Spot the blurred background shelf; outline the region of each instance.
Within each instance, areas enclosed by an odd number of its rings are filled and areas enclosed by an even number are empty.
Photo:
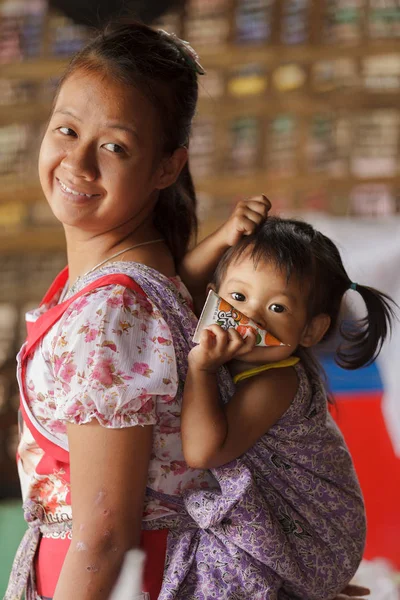
[[[29,229],[25,229],[22,236],[20,232],[10,233],[2,233],[0,240],[0,253],[15,253],[23,255],[27,252],[50,252],[54,250],[59,250],[61,251],[65,249],[65,242],[62,227],[57,228]]]

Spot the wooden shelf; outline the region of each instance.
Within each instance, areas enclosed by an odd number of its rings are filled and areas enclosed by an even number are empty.
[[[350,191],[353,186],[361,184],[383,183],[400,186],[400,176],[387,178],[387,177],[360,178],[351,176],[336,178],[324,174],[314,173],[285,178],[273,177],[262,171],[242,176],[225,174],[221,176],[202,178],[195,178],[196,191],[206,193],[212,196],[229,197],[236,198],[240,196],[246,197],[263,193],[267,195],[284,191],[290,192],[305,191],[311,191],[326,188],[330,191],[341,193]]]
[[[324,173],[312,172],[302,175],[295,175],[291,177],[277,177],[260,170],[249,174],[239,175],[227,172],[217,176],[195,177],[196,191],[222,197],[230,196],[235,197],[239,195],[247,196],[277,190],[281,191],[310,190],[327,186],[330,190],[345,191],[350,190],[353,186],[361,184],[380,183],[388,184],[400,187],[400,176],[390,177],[379,177],[363,178],[352,176],[334,177]],[[0,178],[0,203],[10,202],[14,198],[29,204],[39,201],[45,201],[39,182],[22,184],[17,180],[9,180],[5,186]]]
[[[51,227],[47,228],[25,230],[8,234],[2,233],[0,237],[0,253],[22,253],[40,251],[65,250],[65,241],[62,228]]]
[[[286,62],[305,62],[334,59],[342,57],[351,58],[358,58],[371,55],[393,53],[400,52],[400,40],[391,40],[377,41],[360,44],[325,44],[311,45],[313,44],[288,46],[265,44],[235,44],[196,46],[197,51],[205,68],[220,68],[233,67],[239,64],[254,63],[269,65],[274,65]],[[61,58],[39,58],[32,60],[27,60],[16,63],[1,65],[0,70],[0,77],[12,79],[41,80],[54,77],[59,77],[69,63],[69,59]]]
[[[42,81],[51,78],[56,78],[61,76],[66,67],[69,63],[69,59],[61,59],[57,58],[47,59],[42,59],[28,60],[16,63],[4,64],[0,66],[0,78],[15,79],[20,79],[34,81]]]
[[[260,44],[234,44],[215,46],[195,47],[205,68],[235,67],[239,64],[253,63],[269,65],[276,65],[285,62],[307,62],[334,59],[342,57],[351,58],[358,58],[373,55],[400,52],[400,40],[387,40],[383,41],[372,41],[362,44],[344,44],[338,45],[334,44],[318,45],[295,45],[291,46]]]
[[[398,92],[391,94],[371,94],[365,91],[354,91],[346,90],[321,94],[309,95],[300,91],[283,93],[267,92],[263,96],[253,97],[214,99],[201,98],[198,103],[199,108],[198,113],[199,117],[213,115],[216,119],[225,121],[240,116],[276,116],[280,114],[287,113],[303,116],[312,116],[319,112],[332,112],[349,110],[353,111],[372,110],[379,108],[388,108],[399,109],[399,103]]]
[[[25,104],[5,106],[1,106],[0,115],[0,127],[14,123],[44,123],[50,114],[51,107],[51,103],[34,103],[32,104]]]
[[[281,93],[277,90],[269,89],[262,95],[256,96],[213,98],[201,98],[198,103],[198,116],[214,115],[217,119],[228,120],[238,116],[273,116],[287,112],[289,113],[307,116],[313,115],[317,112],[328,112],[340,110],[373,110],[377,108],[388,108],[399,109],[398,91],[383,93],[373,93],[358,88],[356,89],[345,89],[331,92],[308,94],[300,89],[292,92]],[[7,106],[1,106],[0,117],[0,127],[14,123],[43,123],[49,116],[51,109],[51,103],[28,104]]]
[[[44,200],[43,193],[39,181],[26,180],[22,177],[18,178],[14,176],[2,176],[0,179],[0,204],[12,201],[17,201],[30,204],[40,200]]]

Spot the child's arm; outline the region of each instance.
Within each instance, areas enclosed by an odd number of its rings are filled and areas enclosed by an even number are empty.
[[[217,231],[210,235],[194,248],[186,254],[180,266],[179,273],[193,297],[205,294],[206,286],[210,281],[213,273],[223,253],[230,247],[236,244],[243,235],[250,235],[260,223],[266,219],[272,203],[263,195],[246,200],[240,201],[236,206],[231,216]]]
[[[235,357],[240,358],[240,354],[247,352],[254,346],[255,340],[253,335],[245,340],[232,328],[226,332],[216,325],[203,332],[200,344],[190,352],[188,373],[185,385],[181,426],[184,457],[189,467],[204,469],[214,468],[231,461],[245,452],[278,421],[290,405],[297,391],[298,383],[296,372],[291,368],[272,369],[240,383],[231,401],[223,407],[219,400],[216,372],[221,365]]]

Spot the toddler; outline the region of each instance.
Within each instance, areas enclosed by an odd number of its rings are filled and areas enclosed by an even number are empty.
[[[342,436],[329,413],[327,396],[320,368],[310,350],[337,328],[343,296],[349,289],[359,293],[365,302],[367,313],[364,319],[351,325],[343,323],[339,326],[345,343],[337,349],[337,362],[345,369],[356,369],[368,364],[376,358],[389,331],[393,312],[391,301],[384,293],[352,282],[345,270],[338,250],[331,240],[304,222],[270,217],[250,235],[243,237],[225,253],[216,270],[212,288],[223,298],[286,345],[275,347],[255,347],[255,337],[251,332],[244,340],[236,330],[214,325],[203,331],[199,345],[191,349],[182,412],[182,437],[185,460],[191,468],[212,469],[220,483],[221,492],[196,492],[188,503],[193,514],[207,503],[209,514],[221,513],[223,504],[236,496],[237,520],[225,517],[222,521],[230,538],[248,526],[249,548],[270,575],[270,593],[267,598],[303,598],[320,600],[334,597],[352,578],[362,557],[365,539],[365,514],[362,496],[349,452]],[[228,362],[236,387],[229,404],[222,405],[218,399],[217,370]],[[234,488],[235,476],[238,484],[252,490],[243,495]]]

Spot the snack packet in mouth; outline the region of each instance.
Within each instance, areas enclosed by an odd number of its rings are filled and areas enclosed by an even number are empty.
[[[251,330],[256,333],[256,346],[264,347],[273,346],[288,346],[279,340],[266,331],[257,326],[257,324],[211,290],[209,293],[203,309],[196,329],[193,338],[193,343],[199,343],[201,334],[203,330],[213,324],[218,324],[225,330],[230,328],[234,328],[244,337],[246,331]]]

